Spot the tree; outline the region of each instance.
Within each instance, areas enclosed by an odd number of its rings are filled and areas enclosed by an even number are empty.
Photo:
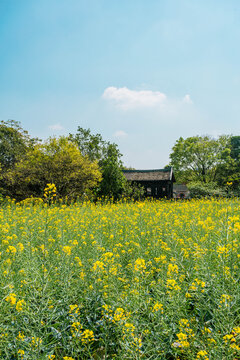
[[[230,136],[229,139],[230,156],[228,157],[228,161],[227,161],[223,164],[222,164],[218,167],[217,176],[216,178],[218,182],[221,186],[231,185],[229,190],[233,190],[236,194],[236,190],[239,194],[240,174],[240,136]]]
[[[29,146],[33,146],[32,145],[37,139],[31,139],[27,131],[23,130],[19,122],[13,120],[3,121],[3,119],[0,123],[0,162],[2,170],[4,171],[12,167],[18,160],[22,156],[25,154]]]
[[[230,139],[231,153],[231,158],[235,160],[238,163],[240,163],[240,136],[231,136]]]
[[[33,148],[29,148],[24,158],[17,163],[14,168],[7,172],[6,178],[10,186],[10,192],[19,199],[25,198],[31,196],[41,196],[47,183],[55,183],[58,194],[62,197],[68,196],[70,198],[75,198],[82,195],[97,185],[101,179],[101,175],[96,161],[92,162],[85,156],[81,154],[77,146],[64,136],[59,138],[50,138],[42,144],[36,144]]]
[[[204,183],[212,182],[216,181],[218,167],[229,162],[230,154],[229,136],[220,136],[217,140],[207,136],[196,136],[185,139],[179,138],[174,146],[170,155],[170,165],[173,166],[178,181],[200,181]]]
[[[92,134],[90,129],[85,129],[79,126],[75,135],[73,134],[69,134],[69,139],[77,144],[79,149],[83,156],[88,156],[91,161],[98,160],[102,159],[104,155],[103,154],[108,144],[107,142],[103,140],[101,135],[99,134]]]
[[[102,180],[97,191],[98,196],[111,197],[115,199],[119,198],[122,193],[124,186],[125,182],[125,178],[122,172],[123,165],[121,159],[122,155],[119,150],[117,144],[108,142],[104,140],[100,134],[95,135],[91,133],[90,129],[84,129],[79,126],[76,135],[70,134],[69,139],[75,143],[76,143],[81,153],[88,157],[90,161],[97,161],[102,175]]]
[[[99,196],[109,197],[113,197],[115,200],[119,198],[123,191],[126,179],[125,178],[122,171],[122,163],[120,159],[121,154],[120,154],[116,144],[108,144],[108,145],[104,152],[104,157],[99,163],[102,174],[102,180],[99,187],[98,192]]]

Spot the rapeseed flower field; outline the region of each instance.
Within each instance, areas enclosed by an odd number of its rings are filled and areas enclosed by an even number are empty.
[[[0,359],[68,360],[91,359],[205,359],[240,359],[240,292],[239,288],[240,270],[240,203],[239,199],[221,200],[178,202],[162,201],[131,203],[105,204],[78,203],[71,205],[55,205],[49,202],[16,204],[12,201],[0,208],[1,264]]]

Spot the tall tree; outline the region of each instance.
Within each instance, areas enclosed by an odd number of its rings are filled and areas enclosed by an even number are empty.
[[[240,163],[240,136],[231,136],[230,139],[231,153],[231,157],[238,163]]]
[[[184,139],[180,137],[175,144],[170,155],[170,164],[174,169],[178,178],[182,181],[188,181],[193,180],[201,181],[204,183],[216,181],[217,170],[220,165],[229,161],[230,155],[229,136],[221,136],[217,139],[214,139],[208,136],[195,136]]]
[[[102,176],[102,180],[100,184],[97,192],[99,196],[112,197],[116,199],[120,196],[123,190],[125,179],[123,175],[122,170],[123,165],[121,159],[122,155],[119,150],[117,144],[108,142],[104,140],[100,134],[92,134],[90,129],[83,129],[82,127],[78,127],[76,135],[70,134],[69,136],[70,140],[76,143],[81,153],[85,155],[92,161],[96,160],[98,162]]]
[[[123,191],[126,180],[123,174],[122,169],[122,163],[120,159],[121,155],[116,145],[117,144],[108,144],[104,152],[104,158],[99,161],[100,168],[102,173],[102,180],[99,187],[98,194],[101,196],[109,197],[113,197],[115,200],[119,198]]]
[[[19,159],[26,153],[28,147],[32,145],[37,139],[31,139],[27,131],[23,130],[19,122],[13,120],[3,121],[3,119],[0,123],[0,161],[1,167],[3,171],[12,167],[17,161]]]
[[[230,156],[228,157],[228,161],[223,164],[220,165],[217,172],[217,180],[219,184],[223,186],[223,185],[230,184],[230,188],[235,191],[239,188],[240,180],[240,136],[230,136],[229,141],[230,152]]]
[[[69,139],[77,144],[79,149],[83,156],[88,156],[91,161],[98,160],[102,159],[108,143],[101,138],[103,137],[99,134],[92,134],[90,129],[85,129],[79,126],[77,130],[76,134],[69,134]]]

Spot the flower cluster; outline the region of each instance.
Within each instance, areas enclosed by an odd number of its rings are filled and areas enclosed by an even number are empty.
[[[93,358],[126,359],[162,359],[166,358],[206,360],[211,359],[237,359],[240,355],[239,303],[240,241],[240,199],[196,200],[185,202],[156,201],[111,203],[78,203],[67,205],[53,203],[56,193],[55,184],[48,184],[45,190],[46,198],[52,206],[28,200],[20,204],[10,201],[0,208],[0,239],[1,274],[0,281],[2,296],[0,318],[0,358],[58,360],[72,360]]]
[[[55,199],[57,190],[55,184],[51,183],[48,183],[45,188],[44,191],[44,198],[48,201],[53,201]]]

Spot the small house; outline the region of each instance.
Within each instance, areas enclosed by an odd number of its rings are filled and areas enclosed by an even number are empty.
[[[175,181],[175,179],[172,168],[165,168],[167,169],[145,170],[123,170],[123,173],[127,180],[135,183],[139,184],[145,188],[145,197],[162,198],[167,198],[169,199],[173,197],[173,184]]]

